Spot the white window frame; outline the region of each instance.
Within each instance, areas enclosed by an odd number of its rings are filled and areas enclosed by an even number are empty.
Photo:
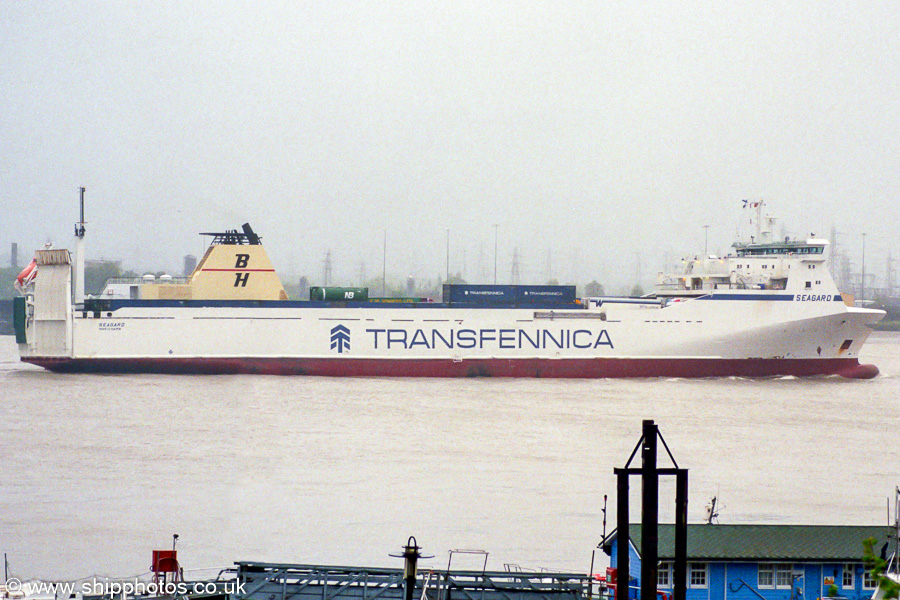
[[[873,578],[870,570],[864,568],[862,578],[862,590],[875,590],[878,586],[877,581]]]
[[[759,563],[757,566],[758,570],[757,581],[757,589],[775,589],[775,565],[772,563]],[[771,582],[763,584],[762,581],[762,577],[765,572]]]
[[[855,578],[856,564],[848,563],[843,566],[841,578],[841,589],[855,589]]]
[[[791,588],[793,584],[793,565],[789,563],[758,563],[757,589],[777,589],[782,590]],[[771,583],[763,584],[761,581],[761,577],[764,572],[770,576]],[[788,583],[779,582],[779,575],[783,579],[786,574]]]
[[[794,573],[793,564],[775,563],[775,589],[792,589],[794,578]],[[779,583],[779,576],[781,576],[783,581],[785,574],[786,576],[787,582]]]
[[[657,587],[660,589],[673,589],[672,567],[672,563],[664,561],[659,564],[658,569]]]
[[[688,589],[707,589],[709,582],[708,563],[688,563]],[[694,573],[702,573],[703,583],[694,583]]]

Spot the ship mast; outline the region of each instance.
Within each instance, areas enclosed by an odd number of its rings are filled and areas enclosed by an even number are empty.
[[[74,294],[74,304],[83,304],[85,296],[85,251],[84,238],[85,234],[84,205],[84,200],[85,188],[80,186],[80,211],[79,220],[75,225],[75,235],[76,239],[75,252],[75,264],[74,277],[75,281]]]
[[[744,198],[743,203],[743,209],[751,208],[755,210],[755,223],[754,222],[754,216],[750,216],[749,223],[752,227],[755,224],[755,236],[751,235],[750,243],[763,243],[762,239],[763,229],[762,225],[763,221],[762,212],[765,203],[761,200],[755,202]]]
[[[762,240],[761,236],[762,234],[762,215],[763,201],[756,202],[756,241],[761,244]]]

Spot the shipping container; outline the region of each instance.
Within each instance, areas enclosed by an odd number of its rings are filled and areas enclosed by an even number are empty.
[[[493,304],[510,305],[516,303],[516,286],[504,285],[472,285],[444,284],[443,289],[443,302],[453,304]]]
[[[576,286],[554,285],[521,285],[517,286],[517,301],[521,304],[574,304],[576,301]]]
[[[310,301],[347,301],[360,302],[368,300],[368,288],[327,287],[321,287],[315,286],[310,288]]]
[[[576,286],[509,285],[460,285],[444,284],[443,289],[443,301],[452,305],[497,305],[520,306],[545,305],[571,305],[576,304]]]

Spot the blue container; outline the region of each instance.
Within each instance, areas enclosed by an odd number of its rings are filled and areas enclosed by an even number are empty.
[[[576,286],[509,285],[447,285],[443,286],[443,302],[453,305],[495,305],[518,306],[551,305],[565,305],[576,304]]]
[[[502,285],[459,285],[445,284],[443,288],[443,301],[450,304],[483,305],[492,305],[496,304],[507,305],[515,304],[517,299],[516,286]]]
[[[526,305],[537,304],[547,305],[548,304],[557,305],[574,304],[576,300],[576,290],[575,286],[528,285],[517,286],[517,303]]]

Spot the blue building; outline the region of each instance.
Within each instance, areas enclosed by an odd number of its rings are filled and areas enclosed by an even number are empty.
[[[864,539],[875,538],[875,553],[890,553],[894,546],[894,528],[885,526],[743,525],[687,525],[687,600],[814,600],[831,596],[856,600],[870,599],[877,585],[863,565]],[[661,525],[658,530],[659,536],[658,552],[659,562],[657,590],[672,593],[675,525]],[[641,568],[641,525],[629,525],[629,564],[631,587],[640,590]],[[613,568],[617,563],[617,533],[613,532],[601,543]]]

